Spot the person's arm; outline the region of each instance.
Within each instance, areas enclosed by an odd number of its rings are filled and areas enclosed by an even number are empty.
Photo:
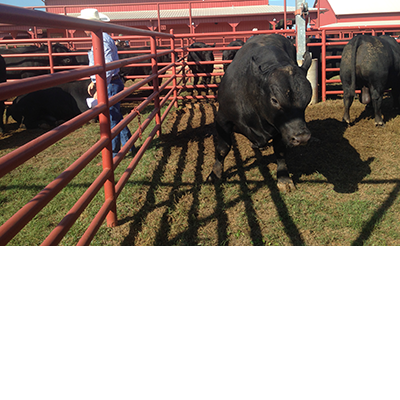
[[[105,64],[119,59],[118,55],[117,48],[112,38],[107,34],[103,33],[104,52]],[[96,89],[95,82],[96,84],[95,75],[92,75],[91,78],[92,82],[88,85],[88,92],[90,96],[96,98]],[[106,71],[106,78],[107,86],[111,81],[112,76],[113,78],[113,74],[118,73],[119,69],[115,70],[110,70]],[[94,59],[93,52],[91,49],[88,54],[89,60],[89,66],[94,65]]]
[[[108,34],[104,33],[103,32],[104,51],[105,63],[107,63],[118,60],[119,59],[118,55],[117,48],[113,40]],[[106,70],[106,75],[107,85],[111,82],[111,78],[112,78],[115,70],[108,70],[107,72]]]
[[[90,97],[96,98],[96,82],[95,75],[93,75],[89,78],[91,78],[91,82],[88,87],[88,90],[87,90]],[[90,50],[88,52],[89,66],[93,66],[94,65],[94,61],[93,52],[94,51]]]

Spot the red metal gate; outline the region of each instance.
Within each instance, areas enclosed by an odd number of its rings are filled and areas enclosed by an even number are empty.
[[[165,116],[160,115],[160,101],[157,75],[164,70],[158,72],[156,38],[171,39],[171,48],[175,47],[172,34],[150,32],[104,23],[48,14],[4,5],[0,5],[0,21],[10,23],[27,23],[39,26],[61,27],[91,31],[94,54],[95,66],[54,73],[0,84],[0,100],[6,100],[12,97],[90,76],[96,74],[98,105],[10,153],[0,159],[0,178],[5,175],[95,117],[99,117],[100,137],[96,144],[83,154],[61,174],[0,227],[0,244],[5,245],[79,173],[101,151],[103,170],[79,200],[50,234],[42,244],[47,245],[57,245],[99,190],[104,187],[104,202],[93,221],[79,241],[77,245],[88,245],[106,217],[108,226],[115,226],[117,222],[116,200],[128,178],[156,133],[160,134],[162,121]],[[134,35],[147,36],[151,44],[151,54],[105,64],[102,37],[102,31]],[[146,80],[125,90],[109,99],[107,95],[106,71],[151,57],[152,73]],[[137,87],[153,80],[154,93],[111,131],[109,119],[109,106],[130,95]],[[150,117],[143,123],[116,157],[112,160],[111,141],[140,111],[139,110],[151,101],[154,105],[154,110]],[[144,129],[154,117],[156,124],[117,184],[114,180],[114,170],[138,138],[140,129]],[[171,101],[168,111],[176,99],[176,89],[163,99]]]
[[[4,176],[25,162],[73,132],[87,122],[99,116],[100,136],[97,142],[35,196],[0,227],[0,245],[5,245],[16,235],[65,187],[101,152],[102,158],[102,171],[72,208],[65,215],[54,230],[49,233],[41,245],[55,245],[59,243],[98,192],[104,187],[104,201],[97,214],[77,243],[79,245],[88,245],[105,219],[109,227],[118,224],[116,201],[129,178],[156,134],[160,134],[162,125],[172,107],[177,106],[177,100],[198,99],[215,99],[218,86],[218,78],[223,75],[222,52],[230,41],[236,38],[247,40],[254,32],[231,32],[199,34],[190,37],[137,29],[28,10],[0,4],[0,22],[12,24],[26,23],[31,25],[84,30],[92,32],[92,45],[94,49],[95,66],[74,68],[59,72],[52,61],[51,39],[42,39],[48,46],[49,66],[50,74],[0,84],[0,101],[37,90],[51,87],[57,84],[86,78],[95,73],[97,77],[98,105],[0,158],[0,178]],[[215,54],[214,71],[211,75],[214,79],[214,83],[195,87],[189,82],[194,75],[190,72],[186,58],[190,50],[188,46],[194,41],[203,41],[211,43],[217,43],[213,50]],[[150,42],[150,48],[145,54],[105,64],[102,41],[102,30],[116,34],[123,34],[122,38],[146,40]],[[326,66],[326,60],[340,58],[340,56],[327,56],[327,48],[332,45],[327,39],[327,35],[336,35],[343,45],[356,33],[378,34],[383,32],[384,27],[376,27],[369,29],[350,28],[346,31],[319,29],[309,30],[308,34],[321,38],[320,43],[313,46],[321,46],[322,74],[321,84],[322,100],[326,100],[327,95],[343,93],[339,90],[326,91],[326,72],[339,72],[338,68],[330,70]],[[115,96],[108,98],[105,76],[106,70],[135,64],[150,59],[151,71],[150,76],[142,76],[140,81],[126,88]],[[109,116],[109,106],[125,99],[132,99],[133,93],[149,82],[153,84],[151,96],[135,97],[140,102],[114,129],[110,129]],[[110,142],[126,125],[139,116],[141,111],[149,104],[153,104],[153,110],[145,121],[139,122],[137,131],[113,160]],[[143,130],[153,121],[155,125],[119,180],[115,182],[115,170],[125,155],[134,144]],[[60,38],[56,41],[67,44],[74,48],[75,44],[89,39]],[[158,58],[166,54],[171,54],[171,62],[158,63]],[[282,30],[278,33],[294,38],[297,33],[293,30]],[[192,89],[210,89],[215,91],[207,94],[193,93]],[[169,44],[168,49],[159,49],[156,45],[162,41]],[[13,41],[13,44],[38,42],[33,40]],[[258,34],[275,34],[279,31],[259,31]],[[159,88],[158,77],[163,77],[164,81]],[[400,31],[400,27],[392,27],[391,32],[396,29]],[[335,80],[330,83],[340,83]]]

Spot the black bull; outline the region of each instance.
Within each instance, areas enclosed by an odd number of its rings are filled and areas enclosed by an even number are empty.
[[[394,39],[388,36],[381,36],[377,37],[371,36],[359,35],[350,40],[343,50],[340,73],[344,95],[344,110],[343,121],[350,124],[350,119],[349,110],[354,98],[356,89],[361,89],[361,95],[360,99],[363,104],[369,104],[372,100],[375,116],[375,125],[380,126],[384,125],[381,111],[381,107],[384,91],[392,87],[393,104],[395,108],[399,108],[400,96],[400,44]]]
[[[195,64],[189,65],[190,70],[195,74],[204,73],[210,74],[213,72],[214,66],[212,63],[206,64],[200,64],[203,62],[214,61],[214,55],[212,50],[200,50],[198,51],[192,51],[188,53],[187,60],[189,62],[198,62]],[[212,48],[216,45],[208,45],[203,42],[196,42],[188,47],[193,49],[200,48]],[[206,84],[206,85],[211,83],[211,75],[202,77],[202,83]],[[199,81],[200,76],[194,76],[194,85],[196,85]]]
[[[222,56],[222,60],[233,60],[236,54],[239,49],[234,49],[230,48],[232,49],[227,49],[223,51]],[[244,43],[242,40],[238,39],[229,43],[228,47],[240,47],[244,45]],[[224,63],[223,66],[224,71],[225,73],[229,65],[228,63]]]
[[[18,97],[14,100],[12,105],[7,108],[7,120],[10,115],[19,124],[24,124],[26,128],[31,129],[38,128],[44,128],[48,129],[56,126],[74,117],[87,110],[86,98],[88,97],[87,90],[90,80],[82,80],[61,84],[55,87],[29,93]]]
[[[252,142],[253,147],[260,148],[266,146],[271,139],[277,159],[277,166],[278,188],[283,191],[294,189],[294,185],[289,175],[285,160],[286,147],[292,147],[307,143],[310,137],[310,133],[305,122],[305,110],[311,99],[312,90],[306,74],[312,62],[311,53],[306,53],[302,68],[297,65],[295,48],[288,39],[280,35],[257,35],[250,39],[237,53],[222,79],[218,93],[219,109],[216,116],[216,159],[212,172],[207,179],[214,181],[222,177],[224,160],[232,145],[232,133],[235,131],[244,135]]]
[[[4,57],[7,70],[7,79],[20,79],[48,73],[51,71],[45,67],[49,67],[49,56],[41,54],[48,53],[48,46],[46,45],[40,47],[34,46],[28,46],[9,49],[4,48],[0,48],[0,55],[22,55],[19,57]],[[69,66],[78,65],[77,61],[73,54],[63,55],[56,55],[59,53],[70,53],[69,49],[60,44],[57,43],[52,45],[53,60],[54,66]],[[27,67],[40,67],[43,69],[33,70],[28,70]],[[34,56],[25,56],[25,54],[34,54]],[[9,69],[12,67],[19,69],[13,70]]]

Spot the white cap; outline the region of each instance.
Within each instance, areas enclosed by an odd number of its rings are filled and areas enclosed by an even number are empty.
[[[85,9],[81,10],[81,14],[77,17],[83,19],[99,21],[108,22],[110,21],[110,18],[105,15],[106,14],[100,13],[97,9],[91,8],[87,8],[89,9]]]

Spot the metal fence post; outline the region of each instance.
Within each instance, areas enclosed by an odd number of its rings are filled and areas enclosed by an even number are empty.
[[[155,117],[156,123],[159,127],[157,135],[161,135],[161,125],[160,102],[160,97],[158,79],[158,68],[157,57],[155,57],[151,59],[152,69],[152,74],[156,74],[155,78],[153,80],[153,84],[154,90],[156,93],[156,97],[155,95],[154,102],[155,108],[157,109],[157,113]],[[151,53],[153,54],[157,54],[156,38],[153,36],[150,37]]]
[[[171,60],[173,64],[172,69],[173,78],[174,92],[174,96],[175,100],[174,105],[176,109],[178,107],[177,96],[177,88],[176,69],[176,62],[175,43],[174,38],[171,38],[170,41],[170,45],[172,50],[173,50],[171,54]],[[170,34],[173,35],[173,29],[170,29]]]
[[[326,30],[322,29],[321,51],[321,84],[322,88],[321,89],[322,101],[325,102],[326,100]]]
[[[104,113],[99,114],[100,134],[101,139],[106,138],[108,139],[108,143],[102,151],[102,161],[103,169],[109,169],[113,172],[113,162],[112,155],[111,134],[110,119],[108,101],[108,96],[106,75],[104,55],[103,32],[102,30],[92,31],[93,56],[95,65],[101,65],[104,67],[102,72],[98,75],[96,75],[96,80],[97,98],[99,103],[106,103],[107,107]],[[112,172],[104,184],[105,201],[111,201],[110,210],[106,216],[107,226],[112,227],[117,226],[116,198],[115,193],[115,188],[114,173]]]
[[[52,52],[52,44],[51,40],[48,40],[47,42],[49,57],[48,55],[49,59],[50,73],[54,73],[54,60]]]
[[[301,0],[297,0],[296,3],[295,21],[296,23],[296,34],[297,56],[297,61],[300,66],[303,61],[303,57],[306,50],[306,21],[304,17],[303,18],[303,13],[308,12],[307,4]]]

